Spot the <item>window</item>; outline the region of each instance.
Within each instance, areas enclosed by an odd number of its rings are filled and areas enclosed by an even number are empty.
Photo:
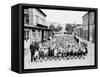
[[[26,42],[29,38],[29,31],[28,30],[24,30],[24,40],[26,40]]]
[[[27,39],[29,39],[29,31],[27,31]]]
[[[36,37],[35,36],[35,30],[33,28],[32,32],[32,36]]]
[[[89,14],[89,18],[90,24],[94,24],[94,12],[92,12]]]
[[[29,9],[24,9],[24,14],[28,14],[29,13]]]
[[[24,14],[24,24],[29,24],[29,15],[28,14]]]
[[[38,34],[40,37],[40,30],[38,30]]]
[[[24,31],[24,40],[26,40],[26,31]]]

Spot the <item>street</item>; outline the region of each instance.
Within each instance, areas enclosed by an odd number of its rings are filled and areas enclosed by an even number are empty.
[[[88,41],[82,39],[78,37],[80,40],[81,41],[83,41],[87,42],[88,46],[87,49],[88,47],[88,52],[87,57],[86,55],[84,60],[84,58],[78,59],[71,59],[67,60],[66,58],[59,60],[60,59],[54,60],[56,59],[50,60],[46,60],[48,61],[43,60],[41,63],[41,61],[35,62],[33,61],[31,64],[31,55],[30,50],[27,50],[24,54],[24,69],[31,69],[44,68],[60,67],[65,67],[78,66],[83,66],[94,65],[94,44]]]

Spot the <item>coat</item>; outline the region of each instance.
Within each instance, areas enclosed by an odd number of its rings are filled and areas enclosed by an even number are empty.
[[[33,53],[34,54],[36,49],[35,46],[36,45],[31,44],[30,47],[31,53]]]

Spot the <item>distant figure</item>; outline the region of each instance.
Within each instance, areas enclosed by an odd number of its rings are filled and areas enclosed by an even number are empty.
[[[49,40],[52,40],[52,37],[49,37]]]
[[[49,40],[50,40],[49,36],[48,39]]]
[[[31,54],[31,62],[33,62],[33,60],[36,48],[35,50],[35,45],[32,41],[32,44],[30,44],[30,48]]]
[[[74,37],[75,41],[78,43],[79,43],[79,39],[75,37],[77,36],[74,36]]]

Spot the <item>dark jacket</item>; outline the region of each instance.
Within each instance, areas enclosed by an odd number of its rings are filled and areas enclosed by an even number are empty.
[[[35,53],[35,45],[31,44],[30,47],[31,53]]]
[[[36,48],[38,52],[39,49],[39,43],[35,42],[35,50]]]

